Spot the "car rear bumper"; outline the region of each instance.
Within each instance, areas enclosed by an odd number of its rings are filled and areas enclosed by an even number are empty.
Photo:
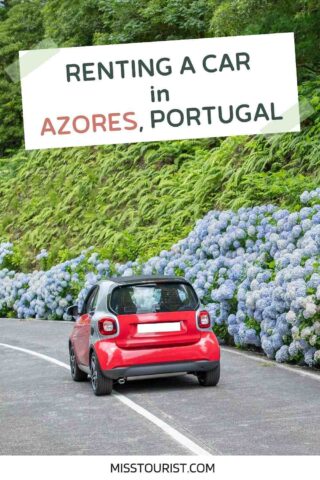
[[[103,370],[102,372],[105,377],[116,380],[120,378],[126,378],[131,377],[152,375],[183,372],[192,373],[213,370],[219,366],[220,361],[214,361],[201,360],[197,361],[191,361],[173,362],[150,364],[137,365],[126,367],[119,367],[107,370]]]
[[[219,344],[213,332],[208,331],[202,333],[199,341],[193,344],[188,345],[168,346],[153,348],[125,349],[119,347],[114,340],[98,340],[93,346],[99,361],[101,372],[121,369],[125,370],[134,367],[141,367],[158,366],[171,364],[177,367],[179,364],[193,362],[215,362],[220,360],[220,349]]]

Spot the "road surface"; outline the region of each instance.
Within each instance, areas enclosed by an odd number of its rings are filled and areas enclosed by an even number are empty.
[[[72,323],[30,320],[0,319],[0,362],[1,366],[0,385],[0,454],[35,455],[91,454],[108,455],[186,455],[206,452],[215,455],[275,455],[320,454],[320,376],[317,372],[297,367],[282,367],[262,357],[223,347],[221,379],[217,388],[200,387],[195,377],[189,375],[133,381],[115,387],[118,394],[107,397],[94,397],[89,382],[76,383],[71,380],[68,364],[68,337],[72,327]],[[9,346],[25,349],[16,350]]]

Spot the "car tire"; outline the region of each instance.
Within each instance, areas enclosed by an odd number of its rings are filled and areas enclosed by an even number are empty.
[[[215,369],[204,372],[198,372],[197,375],[199,383],[202,386],[215,386],[218,384],[220,377],[220,365],[219,363]]]
[[[70,366],[71,376],[73,380],[77,382],[86,381],[88,377],[87,373],[86,373],[79,369],[76,359],[74,349],[72,345],[71,344],[69,348]]]
[[[90,360],[91,384],[93,391],[96,396],[110,395],[112,392],[113,384],[113,380],[108,378],[104,377],[101,371],[97,357],[95,353],[96,352],[92,352]]]

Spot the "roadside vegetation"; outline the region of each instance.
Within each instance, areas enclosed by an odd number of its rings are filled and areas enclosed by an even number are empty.
[[[224,341],[245,347],[260,348],[270,359],[320,366],[320,230],[320,75],[320,9],[318,0],[184,0],[74,0],[1,0],[0,6],[0,312],[2,316],[66,319],[66,307],[76,301],[81,303],[88,288],[98,280],[114,274],[145,273],[181,274],[191,281],[214,319],[214,329]],[[262,135],[94,147],[45,150],[28,152],[24,150],[20,85],[12,80],[5,69],[18,59],[18,50],[35,48],[40,41],[49,39],[62,47],[267,33],[295,31],[297,65],[302,121],[301,132],[266,136]]]
[[[162,250],[159,255],[150,258],[146,261],[135,260],[120,264],[102,257],[93,247],[82,251],[80,255],[47,268],[48,254],[44,249],[36,257],[42,269],[27,273],[17,272],[11,267],[14,256],[14,246],[10,243],[0,243],[0,315],[22,318],[30,317],[61,320],[68,320],[67,307],[77,302],[80,310],[88,290],[100,280],[115,275],[153,274],[182,275],[192,283],[200,299],[210,313],[214,330],[221,340],[243,347],[259,348],[270,358],[274,358],[279,362],[291,361],[313,366],[320,366],[320,187],[296,198],[297,208],[293,212],[270,204],[224,211],[212,210],[200,220],[186,238],[180,240],[168,250]]]
[[[319,68],[320,8],[315,0],[270,1],[240,0],[236,2],[228,0],[151,0],[133,1],[78,0],[71,2],[64,0],[30,1],[4,0],[0,9],[0,221],[1,240],[15,242],[16,266],[24,270],[36,265],[33,259],[42,248],[49,250],[48,266],[77,254],[90,244],[107,257],[120,261],[148,258],[182,238],[194,227],[195,221],[212,209],[236,208],[271,203],[295,209],[297,196],[304,190],[315,188],[319,183],[319,101],[320,95]],[[18,59],[17,50],[33,48],[43,39],[51,39],[59,46],[73,46],[278,32],[295,31],[300,97],[306,100],[307,107],[301,133],[280,135],[182,141],[27,152],[23,149],[22,113],[19,82],[12,82],[5,68]]]

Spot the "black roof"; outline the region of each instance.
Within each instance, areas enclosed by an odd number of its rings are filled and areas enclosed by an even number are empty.
[[[138,275],[136,276],[111,277],[109,280],[116,283],[120,285],[133,284],[140,284],[154,282],[177,282],[190,283],[182,277],[176,276],[154,275]]]

